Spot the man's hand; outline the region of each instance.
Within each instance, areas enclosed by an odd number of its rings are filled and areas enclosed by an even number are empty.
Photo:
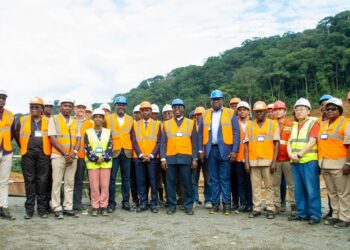
[[[167,170],[168,166],[167,168],[167,162],[165,161],[161,161],[161,166],[163,170]]]
[[[204,157],[204,152],[200,152],[202,153],[199,153],[199,161],[200,159],[203,163]]]
[[[300,160],[297,155],[293,154],[290,156],[290,159],[295,163],[299,163],[299,159]]]
[[[350,174],[350,165],[344,164],[343,169],[342,167],[343,175],[347,175]]]
[[[248,173],[250,173],[250,166],[249,162],[245,162],[245,171]]]
[[[232,163],[236,160],[237,153],[233,152],[230,152],[229,156],[228,156],[230,160],[231,164]]]
[[[192,167],[191,165],[192,169],[196,169],[198,166],[198,161],[194,159],[192,162]]]
[[[276,172],[276,162],[274,161],[273,160],[270,166],[270,173],[273,174]]]

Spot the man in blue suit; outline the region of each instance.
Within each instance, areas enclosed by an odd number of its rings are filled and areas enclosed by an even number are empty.
[[[199,140],[199,151],[201,159],[205,158],[207,162],[209,171],[212,194],[213,207],[210,211],[210,214],[216,214],[220,208],[220,195],[222,196],[223,212],[226,216],[230,213],[231,201],[231,187],[230,162],[234,162],[237,153],[239,149],[240,135],[240,130],[237,118],[233,111],[233,110],[223,107],[224,101],[224,94],[219,90],[214,90],[211,94],[211,109],[206,110],[199,124],[198,136]],[[202,150],[204,144],[204,153]]]

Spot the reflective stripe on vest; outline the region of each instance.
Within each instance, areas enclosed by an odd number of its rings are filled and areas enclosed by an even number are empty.
[[[85,157],[85,145],[84,138],[86,130],[93,127],[94,125],[93,121],[89,120],[85,120],[82,124],[80,130],[81,139],[80,146],[78,152],[78,157],[82,159],[86,158]]]
[[[224,107],[222,110],[221,115],[220,122],[222,133],[223,140],[225,144],[232,145],[233,143],[233,136],[232,121],[231,121],[234,114],[234,111],[230,109]],[[213,110],[210,109],[206,110],[203,116],[203,145],[205,145],[208,143],[209,139],[210,128],[212,123],[212,111]]]
[[[189,118],[184,118],[182,123],[180,127],[178,127],[176,122],[174,118],[172,118],[164,123],[164,129],[166,133],[167,137],[167,150],[166,152],[167,156],[173,156],[179,154],[192,155],[192,143],[191,138],[194,124],[193,120],[187,119]]]
[[[315,124],[317,120],[317,118],[309,117],[308,119],[303,125],[300,130],[299,132],[298,129],[298,122],[294,122],[293,125],[291,134],[290,138],[290,142],[292,151],[293,154],[297,154],[306,146],[310,139],[310,132],[312,128]],[[317,144],[315,144],[307,153],[303,155],[299,162],[300,163],[306,163],[313,160],[317,160]]]
[[[64,149],[66,153],[70,153],[74,151],[75,146],[77,142],[78,134],[78,127],[77,122],[73,117],[69,118],[72,120],[68,128],[68,126],[63,116],[59,114],[60,115],[56,115],[52,116],[53,119],[55,124],[56,130],[56,136],[57,140],[61,145]],[[53,146],[52,149],[52,153],[58,154],[62,155],[62,153],[57,149]]]
[[[6,109],[4,109],[2,120],[0,120],[0,146],[2,145],[4,150],[8,151],[12,151],[11,134],[11,128],[12,124],[14,121],[14,117],[12,113]],[[3,142],[3,146],[2,144]]]
[[[21,149],[20,147],[21,155],[25,155],[27,153],[28,145],[31,133],[31,124],[32,118],[31,120],[31,115],[25,115],[27,116],[22,116],[20,119],[20,138],[19,136],[20,143]],[[43,147],[43,151],[45,155],[50,155],[51,153],[51,144],[50,140],[48,136],[48,118],[45,116],[41,116],[41,131]]]
[[[131,150],[132,148],[132,144],[130,136],[130,132],[133,124],[133,119],[129,116],[125,114],[124,118],[124,122],[121,128],[119,124],[115,113],[107,117],[107,128],[111,129],[112,133],[113,146],[113,150],[127,149]]]
[[[140,120],[136,122],[134,122],[134,128],[136,140],[140,150],[142,154],[149,155],[151,154],[155,147],[157,143],[157,138],[159,131],[160,123],[159,121],[155,121],[152,119],[150,119],[149,123],[146,129],[145,131],[145,129],[144,120]]]
[[[92,150],[96,156],[101,157],[105,152],[107,150],[111,132],[109,129],[103,128],[102,129],[101,133],[101,137],[99,140],[96,133],[94,129],[90,128],[86,130],[87,137]],[[87,170],[92,169],[108,168],[112,168],[112,159],[108,162],[103,162],[100,164],[98,164],[94,162],[89,161],[88,157],[86,155],[85,159],[86,165]],[[103,152],[97,153],[96,150],[99,147],[101,147]]]

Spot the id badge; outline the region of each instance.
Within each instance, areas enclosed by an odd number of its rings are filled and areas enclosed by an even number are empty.
[[[324,133],[325,134],[321,134],[320,138],[323,140],[327,140],[328,138],[328,134]]]
[[[34,136],[37,137],[42,137],[42,132],[40,131],[35,131],[35,132]]]
[[[177,132],[176,135],[178,137],[182,137],[183,136],[182,132]]]
[[[285,140],[280,140],[280,144],[282,145],[286,145],[287,144]]]
[[[94,150],[96,151],[94,152],[98,154],[103,153],[103,148],[102,147],[98,147]]]
[[[257,139],[258,142],[264,142],[264,136],[258,136]]]

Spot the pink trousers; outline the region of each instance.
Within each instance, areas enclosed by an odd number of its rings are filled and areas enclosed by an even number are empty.
[[[89,169],[88,172],[90,185],[91,197],[91,204],[92,208],[96,209],[101,208],[107,208],[108,204],[109,192],[109,186],[111,169]]]

